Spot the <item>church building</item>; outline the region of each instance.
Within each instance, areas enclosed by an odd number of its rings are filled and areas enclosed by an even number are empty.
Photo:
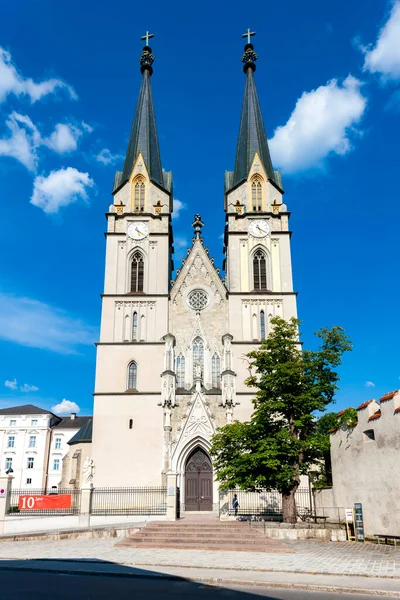
[[[248,373],[247,353],[258,346],[269,333],[271,317],[278,316],[287,319],[297,316],[296,295],[293,290],[290,246],[289,213],[283,198],[281,174],[273,168],[255,83],[256,54],[251,43],[249,29],[243,57],[245,85],[234,169],[225,173],[225,217],[223,279],[203,241],[201,215],[194,215],[192,244],[173,278],[173,227],[171,219],[173,208],[172,174],[162,168],[151,86],[153,56],[147,40],[140,59],[142,81],[123,169],[115,174],[112,203],[107,214],[105,281],[102,299],[101,331],[97,351],[92,451],[95,487],[165,486],[167,472],[176,472],[181,493],[181,506],[184,511],[210,511],[218,507],[218,482],[214,481],[211,458],[208,453],[211,439],[217,428],[235,420],[248,420],[252,411],[252,391],[244,383]]]

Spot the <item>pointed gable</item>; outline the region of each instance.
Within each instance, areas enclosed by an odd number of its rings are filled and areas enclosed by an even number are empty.
[[[200,391],[196,391],[193,403],[192,403],[189,414],[183,418],[182,423],[175,445],[173,454],[178,456],[182,450],[188,443],[190,441],[196,438],[201,438],[204,440],[210,441],[215,432],[215,427],[213,422],[213,418],[209,410],[204,401],[203,395]]]
[[[196,284],[205,285],[213,291],[215,299],[220,302],[226,298],[226,289],[219,275],[219,270],[214,267],[214,261],[209,257],[208,252],[204,247],[201,239],[195,239],[187,257],[182,260],[182,267],[177,272],[177,276],[171,292],[171,300],[175,300],[178,295],[182,295],[182,293],[188,286],[192,286]]]

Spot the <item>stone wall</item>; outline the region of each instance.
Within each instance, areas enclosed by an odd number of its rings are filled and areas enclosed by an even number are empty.
[[[400,487],[399,459],[400,453],[400,392],[396,391],[385,395],[379,403],[374,400],[362,404],[358,409],[358,424],[353,428],[349,428],[345,425],[331,435],[331,448],[333,488],[316,494],[318,506],[324,508],[328,506],[352,508],[355,503],[362,503],[364,517],[365,535],[370,536],[377,534],[387,534],[400,535],[400,513],[399,509]]]

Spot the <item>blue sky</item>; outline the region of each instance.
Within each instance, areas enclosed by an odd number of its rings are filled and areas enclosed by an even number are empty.
[[[345,357],[337,408],[354,405],[400,386],[398,297],[400,292],[398,265],[400,93],[400,2],[288,0],[279,3],[253,2],[248,15],[243,3],[205,0],[201,3],[153,1],[150,8],[127,1],[17,0],[2,7],[0,30],[0,193],[2,200],[2,224],[0,240],[0,406],[33,403],[49,408],[65,400],[77,404],[83,414],[91,413],[95,362],[104,267],[104,213],[110,204],[114,171],[122,165],[140,82],[138,61],[142,45],[140,38],[147,29],[157,34],[151,44],[156,58],[152,80],[163,167],[173,171],[175,199],[180,207],[173,219],[178,259],[190,241],[193,213],[200,212],[205,223],[204,238],[219,267],[222,261],[223,201],[223,173],[233,168],[244,82],[240,59],[243,48],[241,34],[249,27],[256,29],[255,46],[258,56],[256,79],[274,165],[281,168],[291,218],[293,271],[306,346],[313,343],[313,331],[325,325],[341,324],[354,341],[354,351]],[[64,403],[61,410],[74,405]]]

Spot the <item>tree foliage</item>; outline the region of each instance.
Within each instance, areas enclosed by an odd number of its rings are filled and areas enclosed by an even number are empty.
[[[233,423],[220,428],[213,437],[211,452],[217,477],[222,488],[255,489],[259,488],[276,489],[284,495],[284,520],[296,520],[294,494],[300,482],[300,475],[307,472],[309,466],[321,457],[325,440],[323,435],[316,427],[315,412],[324,410],[333,400],[339,378],[336,369],[340,364],[343,353],[351,349],[351,344],[341,327],[325,328],[315,333],[321,342],[318,350],[301,350],[299,339],[299,322],[296,318],[289,321],[276,317],[271,320],[273,330],[259,348],[248,353],[250,375],[245,384],[256,390],[253,402],[254,408],[250,421]]]

